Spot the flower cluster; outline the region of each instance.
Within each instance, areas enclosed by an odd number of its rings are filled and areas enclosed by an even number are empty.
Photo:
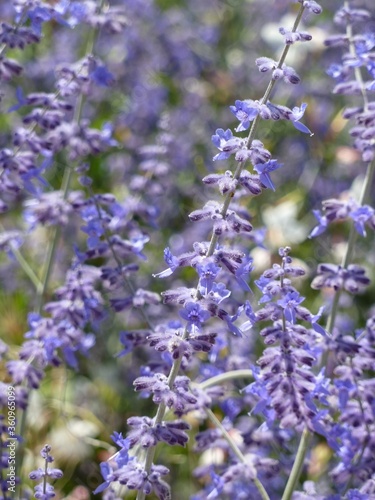
[[[317,323],[322,311],[315,315],[302,305],[304,299],[292,285],[290,278],[303,275],[304,271],[301,267],[293,265],[291,257],[289,256],[290,248],[282,248],[279,253],[282,258],[282,265],[274,264],[273,268],[265,271],[256,283],[263,295],[260,302],[266,305],[255,313],[253,322],[272,321],[271,325],[262,329],[260,333],[267,347],[257,362],[260,368],[255,381],[248,389],[253,395],[263,395],[254,411],[263,411],[268,420],[278,419],[282,427],[298,428],[301,424],[317,431],[321,430],[320,417],[316,404],[320,397],[328,395],[320,392],[322,381],[310,370],[317,362],[317,354],[319,350],[319,335],[325,335],[324,329]],[[309,328],[298,322],[307,322]]]

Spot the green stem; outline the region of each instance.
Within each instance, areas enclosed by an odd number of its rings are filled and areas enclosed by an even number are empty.
[[[299,445],[294,463],[287,483],[281,500],[290,500],[297,484],[302,470],[305,458],[309,445],[311,435],[307,428],[305,428],[302,435]]]
[[[33,270],[20,251],[14,246],[12,246],[11,250],[13,254],[20,266],[33,284],[35,287],[38,294],[42,288],[42,283],[34,272]]]
[[[271,500],[261,482],[256,475],[256,471],[253,465],[249,464],[239,448],[228,432],[224,427],[220,421],[210,409],[206,409],[206,413],[209,419],[221,432],[224,438],[233,452],[239,460],[241,462],[253,468],[254,470],[255,477],[252,479],[261,496],[262,500]]]
[[[244,369],[240,370],[235,370],[220,374],[216,376],[210,378],[200,383],[196,384],[199,389],[204,390],[210,387],[222,384],[229,381],[246,378],[253,378],[253,374],[252,370]]]

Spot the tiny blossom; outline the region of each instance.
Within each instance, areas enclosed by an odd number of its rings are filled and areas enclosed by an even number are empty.
[[[271,113],[270,117],[274,120],[284,119],[286,120],[290,120],[295,128],[301,132],[313,135],[309,128],[303,124],[299,121],[303,116],[307,107],[307,103],[302,103],[301,107],[295,107],[292,109],[287,108],[289,107],[274,104],[268,101],[267,106]]]
[[[190,392],[189,385],[189,379],[185,376],[178,376],[175,381],[172,388],[169,387],[167,377],[163,374],[157,373],[150,377],[146,376],[140,377],[135,380],[133,384],[136,391],[150,391],[153,395],[153,401],[157,404],[164,402],[169,408],[173,408],[175,415],[181,415],[184,413],[187,406],[193,404],[197,401],[196,397]]]
[[[283,65],[282,70],[283,78],[285,82],[289,83],[294,85],[300,83],[300,78],[294,69],[291,67]]]
[[[255,102],[250,99],[244,101],[236,100],[234,106],[229,106],[232,112],[240,122],[240,125],[236,129],[237,132],[243,131],[248,129],[251,121],[253,121],[259,112],[259,105]]]
[[[264,186],[275,191],[275,187],[271,179],[269,173],[283,166],[283,164],[277,162],[277,160],[269,160],[268,162],[255,165],[254,168],[260,176],[260,180]]]
[[[272,69],[275,69],[277,65],[277,62],[267,57],[261,57],[256,59],[256,64],[258,67],[260,72],[267,72]]]
[[[321,14],[323,10],[319,3],[314,0],[298,0],[302,5],[310,11],[315,14]]]
[[[113,74],[109,72],[105,65],[98,63],[92,59],[92,63],[89,72],[89,76],[92,81],[99,86],[107,87],[112,86],[114,82],[114,78]]]
[[[13,230],[9,231],[3,231],[0,235],[0,250],[3,251],[8,252],[12,252],[12,249],[17,249],[21,246],[23,242],[23,238],[22,233],[16,230]]]
[[[244,140],[238,137],[233,136],[232,132],[229,128],[225,131],[222,129],[217,129],[216,134],[212,136],[212,141],[214,144],[221,152],[214,156],[213,160],[223,160],[228,159],[231,155],[236,153],[239,150],[244,147]]]
[[[231,295],[231,290],[227,289],[225,284],[223,283],[213,283],[212,289],[207,294],[207,289],[199,286],[199,290],[203,297],[207,298],[208,299],[216,304],[220,304],[220,303]]]
[[[216,333],[203,334],[197,333],[190,333],[188,337],[185,340],[182,325],[178,325],[178,329],[173,329],[171,325],[166,328],[159,325],[154,333],[148,335],[147,340],[150,346],[161,352],[167,351],[171,353],[173,359],[185,357],[189,359],[195,350],[196,351],[209,352],[215,342],[216,337]]]
[[[353,9],[349,7],[345,6],[336,12],[334,18],[334,22],[340,25],[344,25],[350,24],[356,22],[365,21],[370,18],[370,14],[367,10],[363,9]]]
[[[202,324],[210,317],[210,313],[206,310],[201,308],[201,306],[197,303],[190,302],[185,304],[184,309],[180,311],[180,316],[188,322],[187,325],[189,331],[193,331],[200,330]]]
[[[318,236],[325,232],[328,226],[328,221],[326,216],[322,215],[320,211],[318,210],[313,210],[314,215],[318,221],[318,226],[317,226],[310,232],[309,237],[309,238],[313,238]]]
[[[250,174],[247,170],[243,170],[238,181],[240,185],[247,189],[251,194],[255,196],[261,194],[262,190],[264,186],[262,183],[259,175]]]
[[[67,225],[70,216],[73,210],[69,200],[65,200],[62,191],[53,191],[53,192],[41,194],[38,199],[29,199],[24,204],[25,209],[24,214],[25,219],[29,224],[31,228],[35,228],[38,223],[46,226],[53,225]],[[70,193],[69,199],[74,199],[74,193]]]
[[[30,388],[38,388],[43,377],[43,372],[32,365],[26,361],[18,360],[14,360],[8,362],[6,366],[9,374],[12,376],[12,380],[14,385],[20,384],[25,380]]]
[[[354,225],[357,231],[361,236],[366,237],[366,231],[365,226],[366,222],[370,222],[372,229],[375,229],[375,212],[373,208],[368,206],[362,206],[352,211],[348,216],[354,221]]]
[[[286,320],[294,324],[296,323],[296,308],[303,300],[304,302],[304,297],[301,297],[298,292],[291,291],[284,295],[283,298],[277,301],[277,304],[283,308]]]
[[[345,81],[348,77],[350,73],[350,69],[342,65],[335,63],[336,64],[331,64],[326,71],[327,74],[333,78],[340,82]]]
[[[169,268],[164,271],[157,274],[153,274],[153,278],[154,277],[164,278],[170,276],[179,265],[180,265],[178,259],[174,256],[173,255],[168,247],[164,250],[164,259],[168,266],[169,264]]]
[[[225,172],[225,175],[215,174],[211,174],[207,176],[202,181],[207,184],[217,184],[221,193],[222,194],[226,194],[229,192],[234,192],[236,188],[237,184],[237,180],[233,179],[233,176],[231,172]],[[236,154],[236,160],[238,160],[238,151]],[[239,150],[242,151],[249,151],[247,150]]]
[[[154,425],[152,419],[145,417],[132,417],[127,420],[127,424],[133,429],[127,434],[127,439],[132,447],[138,443],[144,448],[155,446],[158,441],[163,441],[170,445],[176,445],[185,446],[188,440],[188,436],[185,431],[191,427],[186,422],[179,420],[168,422],[164,422]]]
[[[196,268],[199,276],[200,276],[200,280],[199,284],[205,291],[205,295],[209,293],[212,289],[214,282],[215,278],[216,278],[220,271],[220,267],[215,264],[216,263],[210,262],[206,262],[208,263],[198,264]]]
[[[285,28],[281,27],[279,29],[280,35],[281,33],[284,37],[285,43],[288,45],[294,44],[294,43],[299,41],[302,42],[309,41],[313,38],[312,37],[309,33],[305,32],[293,31],[286,30]]]
[[[18,27],[12,26],[5,22],[1,22],[0,43],[7,45],[10,49],[17,48],[24,49],[26,45],[40,42],[40,34],[34,32],[34,30],[28,27]]]

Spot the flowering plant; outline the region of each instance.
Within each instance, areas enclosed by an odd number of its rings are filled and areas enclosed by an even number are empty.
[[[1,8],[5,19],[0,28],[0,78],[4,84],[4,132],[0,150],[1,276],[4,293],[0,348],[3,379],[1,383],[1,499],[62,498],[76,499],[173,498],[179,490],[182,498],[327,499],[375,499],[374,425],[375,312],[371,295],[374,264],[371,248],[375,219],[371,196],[374,174],[374,11],[347,1],[326,11],[315,0],[279,1],[272,11],[262,2],[229,3],[134,0],[128,2],[15,0]],[[267,24],[257,36],[247,34],[255,14]],[[247,51],[269,51],[254,60],[259,73],[252,71]],[[34,458],[42,445],[44,468],[34,466]],[[282,17],[278,43],[271,34]],[[332,97],[324,71],[335,80]],[[218,194],[208,200],[209,188],[218,188]],[[302,61],[316,59],[312,68]],[[59,469],[47,466],[56,459]]]

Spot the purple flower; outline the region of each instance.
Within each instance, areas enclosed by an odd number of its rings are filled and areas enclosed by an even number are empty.
[[[295,106],[292,110],[292,117],[290,118],[295,128],[300,131],[308,134],[311,136],[313,135],[309,128],[307,127],[303,124],[298,121],[302,118],[307,107],[307,103],[303,103],[300,108],[296,107]]]
[[[243,131],[248,129],[251,121],[253,121],[259,112],[259,107],[257,103],[250,99],[244,101],[236,100],[234,106],[230,106],[230,109],[232,112],[240,122],[240,124],[235,130],[238,132]]]
[[[14,361],[9,361],[6,365],[8,373],[12,376],[12,380],[14,385],[18,385],[26,382],[29,388],[35,389],[39,387],[44,374],[42,371],[36,368],[27,361],[17,360],[12,360]]]
[[[217,304],[221,304],[220,303],[231,295],[231,291],[227,289],[225,284],[223,283],[213,283],[212,289],[211,290],[206,298],[208,298],[212,301]],[[204,292],[203,294],[201,290],[201,292],[204,297]]]
[[[8,109],[8,113],[11,112],[16,111],[21,108],[21,107],[26,105],[28,101],[27,100],[24,95],[22,88],[23,87],[18,86],[16,90],[16,94],[17,104],[12,106]]]
[[[189,387],[190,381],[187,376],[178,376],[175,381],[172,388],[169,387],[168,380],[164,374],[160,373],[157,373],[151,376],[142,376],[137,378],[133,383],[136,391],[145,391],[153,393],[153,401],[157,404],[164,402],[169,408],[173,408],[175,414],[179,416],[190,410],[190,406],[196,403],[197,399],[191,392]]]
[[[321,214],[322,213],[318,210],[313,210],[314,215],[318,221],[318,226],[317,226],[313,229],[309,235],[309,238],[313,238],[318,236],[325,232],[328,226],[328,221],[326,216]]]
[[[323,10],[319,3],[314,0],[298,0],[304,7],[314,14],[318,15],[318,14],[322,13]]]
[[[57,10],[54,9],[50,6],[46,7],[42,6],[38,6],[26,10],[27,15],[30,19],[32,28],[37,35],[40,36],[42,32],[42,27],[43,23],[47,22],[53,19],[64,26],[69,27],[69,25]]]
[[[200,329],[202,324],[210,317],[210,313],[206,310],[201,307],[199,303],[189,302],[185,304],[185,308],[179,312],[180,316],[188,322],[187,325],[188,330],[194,332]]]
[[[304,301],[304,297],[301,297],[298,292],[294,291],[290,291],[281,299],[277,301],[277,304],[283,309],[286,320],[294,324],[296,323],[296,309],[299,304]]]
[[[267,57],[261,57],[256,59],[256,64],[258,67],[260,72],[264,73],[276,68],[277,64],[277,62]]]
[[[128,434],[127,437],[132,448],[135,444],[139,444],[144,448],[156,446],[157,442],[162,441],[172,446],[176,445],[185,446],[188,440],[188,436],[185,431],[190,429],[190,426],[186,422],[179,420],[168,422],[163,422],[154,426],[152,419],[148,417],[132,417],[127,420],[127,425],[133,428]]]
[[[313,135],[309,129],[298,121],[302,118],[307,107],[307,103],[303,103],[300,107],[295,107],[292,109],[287,108],[289,107],[274,104],[269,101],[267,103],[268,108],[271,112],[271,119],[276,120],[282,119],[292,121],[295,128],[304,133],[308,133],[311,135]]]
[[[255,164],[254,168],[260,175],[260,180],[264,186],[275,191],[275,187],[273,183],[269,174],[273,171],[283,166],[283,164],[277,162],[277,160],[270,160],[265,163]]]
[[[96,85],[105,87],[109,87],[113,85],[115,79],[113,73],[109,72],[105,65],[101,65],[93,61],[92,67],[89,75],[91,79]]]
[[[151,275],[154,277],[164,278],[170,276],[174,271],[180,264],[178,259],[174,256],[172,254],[169,248],[167,246],[164,251],[164,259],[167,265],[169,265],[169,268],[159,273]]]
[[[216,278],[220,271],[220,267],[215,264],[216,263],[210,262],[202,264],[198,264],[196,267],[200,280],[199,285],[204,291],[204,295],[207,295],[212,289],[214,282],[215,278]]]
[[[0,56],[0,81],[3,80],[7,81],[14,77],[14,76],[18,76],[22,71],[22,67],[18,62],[13,59]]]
[[[212,141],[214,144],[221,152],[214,156],[213,160],[223,160],[227,159],[245,146],[244,140],[238,137],[233,136],[232,132],[229,128],[225,131],[222,129],[217,129],[216,134],[212,136]]]
[[[285,43],[288,45],[294,44],[295,42],[300,41],[300,42],[309,41],[313,38],[312,37],[308,32],[294,31],[286,30],[285,28],[281,27],[279,29],[280,35],[281,33],[284,37]]]
[[[249,286],[247,282],[247,277],[253,269],[253,260],[251,257],[247,257],[245,256],[242,260],[242,262],[237,268],[235,272],[235,277],[237,281],[243,290],[250,291],[251,293],[251,289]]]
[[[366,222],[370,222],[372,226],[375,226],[375,212],[373,208],[369,206],[365,205],[358,208],[350,212],[349,217],[354,221],[354,225],[357,231],[361,236],[366,237],[366,231],[365,226]]]
[[[317,323],[317,322],[321,317],[324,311],[325,307],[323,306],[322,306],[316,315],[311,315],[310,320],[312,328],[318,333],[324,336],[328,335],[327,334],[324,328]]]

